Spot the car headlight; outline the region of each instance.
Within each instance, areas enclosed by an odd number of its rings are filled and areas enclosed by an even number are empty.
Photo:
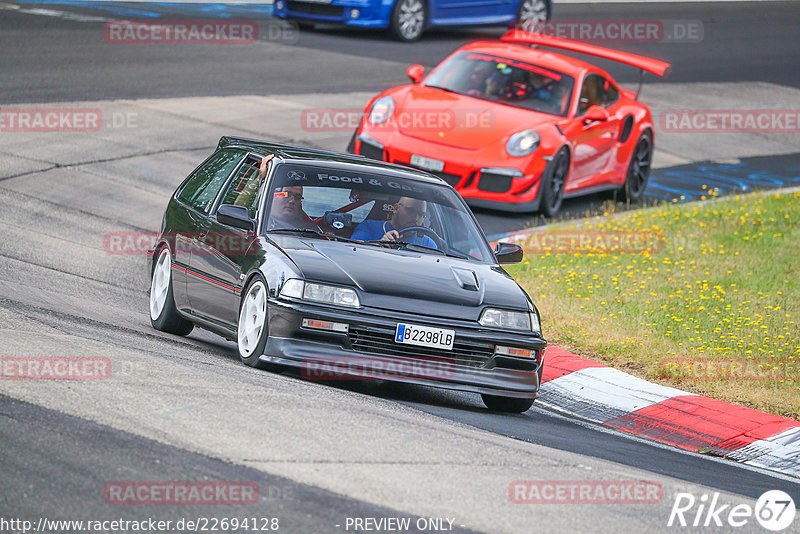
[[[375,101],[370,111],[369,118],[370,123],[377,125],[387,121],[393,114],[395,107],[393,99],[387,96],[386,97],[382,97]]]
[[[537,334],[537,335],[541,335],[542,329],[541,331],[541,326],[539,316],[537,311],[531,311],[530,314],[531,327],[531,331]]]
[[[482,326],[524,331],[528,331],[536,333],[540,333],[540,326],[537,312],[521,312],[492,308],[488,308],[483,311],[479,321]]]
[[[356,293],[353,289],[303,281],[298,279],[290,279],[285,282],[280,292],[281,297],[299,298],[305,300],[347,307],[360,307],[360,302]]]
[[[506,146],[506,150],[509,155],[513,157],[521,157],[529,155],[538,148],[540,142],[540,138],[538,134],[535,130],[524,130],[512,135]]]
[[[531,322],[529,313],[525,312],[519,312],[493,308],[486,308],[482,314],[479,323],[483,326],[517,330],[530,331],[531,327]]]

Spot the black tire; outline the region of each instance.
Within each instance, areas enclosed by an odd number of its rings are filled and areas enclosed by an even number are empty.
[[[356,132],[354,132],[350,140],[347,145],[346,152],[350,154],[355,154],[355,152]]]
[[[393,8],[390,20],[390,29],[393,35],[401,41],[408,42],[416,41],[420,39],[425,29],[427,22],[427,6],[425,0],[397,0]]]
[[[482,399],[487,408],[491,411],[509,413],[523,413],[530,409],[536,399],[530,398],[514,398],[482,394]]]
[[[653,146],[652,135],[650,131],[646,130],[639,138],[634,148],[628,168],[624,184],[621,189],[622,201],[635,204],[642,202],[649,177],[652,162]]]
[[[171,253],[168,247],[164,246],[156,252],[151,268],[151,286],[149,294],[150,300],[150,323],[157,330],[186,337],[193,329],[195,325],[180,315],[175,306],[171,273]],[[159,311],[153,307],[157,292],[156,283],[156,270],[162,260],[167,262],[166,294],[162,296],[164,300]]]
[[[242,293],[242,298],[240,302],[237,326],[237,348],[241,361],[248,366],[260,369],[273,369],[276,367],[260,361],[260,357],[264,352],[269,335],[268,308],[266,304],[267,298],[267,286],[265,280],[260,275],[256,275],[250,281],[245,289]],[[246,348],[243,346],[249,344],[243,338],[243,319],[244,307],[249,298],[256,288],[264,292],[263,296],[264,300],[264,316],[263,323],[259,331],[256,335],[257,339],[253,347],[251,341],[251,346]]]
[[[514,27],[522,30],[537,32],[541,30],[538,26],[550,20],[552,16],[552,3],[547,0],[522,0],[517,11]],[[532,17],[535,13],[537,18]]]
[[[554,217],[559,211],[563,201],[564,191],[564,187],[569,171],[570,156],[567,149],[563,147],[556,154],[547,166],[542,177],[542,184],[540,212],[549,217]]]

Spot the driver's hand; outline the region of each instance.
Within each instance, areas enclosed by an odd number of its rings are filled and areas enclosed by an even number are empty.
[[[391,230],[387,232],[386,232],[381,239],[381,241],[397,241],[400,239],[400,235],[398,231],[396,230]]]

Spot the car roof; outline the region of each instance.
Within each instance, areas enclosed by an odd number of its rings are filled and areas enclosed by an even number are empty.
[[[437,184],[447,185],[443,179],[420,170],[395,164],[369,159],[364,156],[334,152],[311,148],[229,136],[222,136],[216,148],[236,147],[245,149],[262,154],[274,154],[277,159],[284,163],[299,163],[309,165],[317,164],[330,167],[354,169],[359,168],[388,172],[402,178]]]
[[[576,77],[588,70],[603,71],[597,67],[579,59],[526,45],[511,43],[480,41],[461,46],[456,52],[467,51],[479,52],[503,56],[507,58],[522,61],[544,67],[550,68],[556,71]]]

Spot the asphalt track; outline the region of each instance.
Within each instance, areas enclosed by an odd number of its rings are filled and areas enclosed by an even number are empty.
[[[144,163],[101,159],[79,172],[68,167],[1,182],[0,343],[3,356],[107,355],[118,371],[101,383],[0,382],[0,442],[3,446],[0,501],[1,517],[82,519],[277,516],[286,532],[339,532],[346,517],[455,516],[457,526],[484,532],[522,532],[537,524],[553,532],[663,531],[676,492],[722,492],[731,503],[751,502],[767,489],[783,489],[800,502],[800,484],[795,480],[641,441],[535,407],[523,416],[488,414],[475,396],[399,384],[313,384],[291,376],[257,372],[240,365],[233,345],[200,330],[183,340],[155,332],[147,323],[144,258],[109,256],[99,242],[111,226],[145,230],[182,174],[157,172],[159,162],[172,171],[169,154],[154,155]],[[378,90],[399,82],[397,64],[421,61],[430,65],[475,32],[439,31],[422,43],[403,48],[372,31],[355,37],[325,28],[293,43],[267,43],[264,50],[240,50],[232,56],[229,49],[133,47],[113,53],[92,43],[99,23],[0,10],[0,105],[90,100],[331,91]],[[797,34],[786,29],[797,19],[797,3],[647,6],[645,18],[703,18],[707,32],[703,43],[671,57],[689,82],[760,81],[795,87]],[[111,506],[103,501],[102,486],[112,480],[248,480],[259,485],[261,498],[255,507]],[[664,485],[665,497],[659,505],[602,505],[542,506],[509,504],[508,485],[515,480],[575,480],[594,479],[652,479]],[[766,169],[790,183],[798,176],[796,158],[792,154],[668,168],[680,182],[691,172],[731,173],[732,190],[741,177]],[[73,5],[46,8],[74,14],[118,17],[118,13]],[[613,19],[630,7],[590,7],[591,14]],[[181,153],[179,165],[190,169],[208,149]],[[74,185],[56,196],[40,178]],[[315,58],[314,50],[336,50],[339,64]],[[742,56],[735,61],[717,61],[722,47]],[[575,210],[593,209],[609,199],[599,197]],[[754,39],[747,45],[736,37],[749,33]],[[173,6],[172,17],[192,15]],[[562,12],[586,13],[571,4]],[[657,55],[648,45],[637,51]],[[0,135],[0,153],[8,142]]]

